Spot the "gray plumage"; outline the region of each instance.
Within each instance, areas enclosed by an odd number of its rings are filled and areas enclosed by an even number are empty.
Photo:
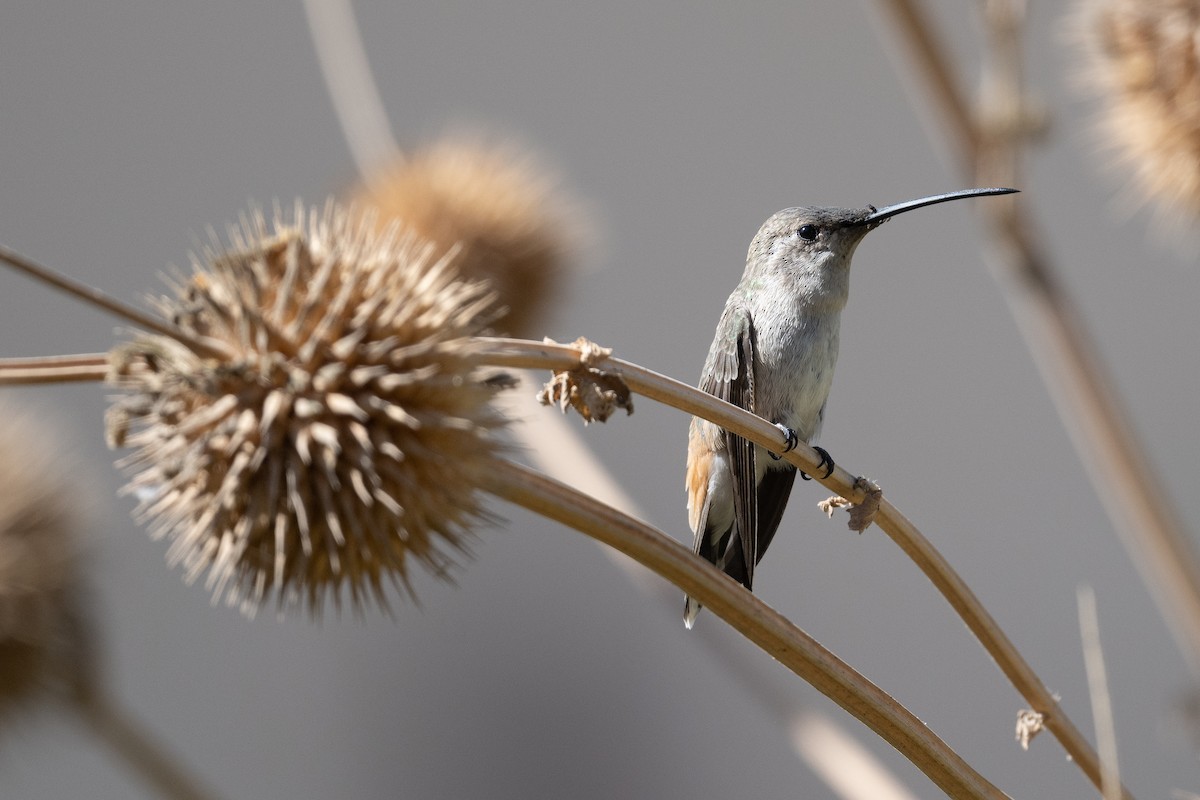
[[[975,189],[923,198],[879,209],[870,206],[860,209],[801,207],[782,210],[768,219],[751,242],[742,279],[727,300],[704,367],[698,388],[777,424],[789,439],[812,443],[820,432],[838,353],[840,314],[848,299],[850,259],[862,238],[893,215],[927,205],[965,197],[1014,192],[1010,189]],[[796,469],[763,449],[700,418],[693,418],[689,435],[687,482],[689,519],[695,538],[695,551],[751,590],[756,565],[775,535],[795,479]],[[690,628],[701,606],[688,596],[684,621]]]

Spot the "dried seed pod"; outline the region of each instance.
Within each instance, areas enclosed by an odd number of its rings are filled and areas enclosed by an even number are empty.
[[[581,225],[572,204],[554,192],[554,181],[533,163],[533,158],[512,146],[485,145],[478,139],[454,136],[413,152],[354,192],[355,204],[378,210],[381,226],[395,219],[445,250],[455,245],[462,248],[457,260],[465,277],[488,280],[495,287],[505,312],[497,327],[516,335],[528,336],[543,333],[535,330],[559,291],[565,261],[581,235]]]
[[[132,476],[127,489],[139,498],[136,516],[149,522],[152,535],[171,539],[168,561],[183,564],[189,581],[206,570],[208,588],[250,613],[274,593],[281,608],[304,603],[315,613],[345,586],[356,608],[371,596],[386,607],[382,585],[385,578],[409,591],[410,558],[442,576],[481,510],[477,488],[504,450],[495,432],[504,422],[489,402],[503,382],[484,380],[472,338],[494,318],[493,295],[484,283],[460,280],[450,257],[433,258],[431,247],[409,234],[379,233],[371,220],[355,217],[329,204],[323,212],[296,207],[291,219],[251,216],[230,233],[231,244],[193,259],[193,274],[158,304],[163,315],[223,356],[201,355],[163,336],[141,336],[113,351],[111,381],[127,393],[111,409],[109,439],[136,449],[119,464]]]
[[[1081,46],[1086,60],[1079,76],[1088,88],[1096,93],[1104,106],[1099,122],[1110,147],[1132,168],[1134,181],[1145,198],[1159,202],[1165,210],[1190,216],[1200,212],[1200,3],[1196,0],[1085,0],[1079,3],[1070,22],[1072,36]]]
[[[85,665],[71,664],[77,631],[71,600],[76,579],[76,526],[79,518],[73,505],[80,492],[63,472],[61,449],[23,413],[6,406],[0,414],[0,713],[24,704],[44,689],[60,684]]]

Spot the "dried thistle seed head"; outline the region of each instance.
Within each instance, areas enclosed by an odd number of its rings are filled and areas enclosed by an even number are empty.
[[[482,514],[477,487],[496,468],[502,449],[495,431],[503,422],[489,402],[502,383],[485,379],[471,337],[481,332],[493,316],[493,296],[483,283],[461,281],[449,258],[432,259],[431,248],[410,235],[378,234],[371,220],[353,217],[330,204],[323,213],[296,208],[291,219],[251,216],[232,232],[228,250],[218,246],[192,262],[194,274],[160,302],[160,311],[185,331],[226,353],[219,359],[196,354],[172,339],[143,335],[112,352],[112,382],[126,392],[109,413],[109,439],[136,449],[119,464],[132,476],[127,489],[140,499],[135,515],[149,522],[152,535],[171,539],[168,561],[183,564],[189,581],[206,570],[209,589],[250,613],[273,593],[281,608],[304,603],[317,613],[329,595],[339,602],[344,586],[356,608],[372,597],[386,607],[382,586],[385,578],[409,591],[410,558],[442,576],[452,561],[448,551],[462,550],[468,526]]]
[[[555,181],[535,166],[531,157],[512,146],[485,145],[482,141],[458,136],[414,152],[354,192],[356,205],[377,209],[381,226],[397,219],[444,250],[457,244],[463,249],[457,260],[465,277],[490,280],[506,312],[496,325],[515,335],[532,336],[559,291],[566,259],[581,237],[578,216],[554,189]]]
[[[0,715],[29,701],[42,690],[60,682],[67,670],[81,668],[65,655],[71,651],[75,630],[70,604],[76,573],[76,541],[74,535],[78,519],[73,503],[79,492],[63,474],[61,449],[24,414],[6,406],[0,409]]]
[[[1084,50],[1085,62],[1081,80],[1102,99],[1103,110],[1099,123],[1109,145],[1133,170],[1133,179],[1144,199],[1158,201],[1163,209],[1192,216],[1200,212],[1200,0],[1082,0],[1069,24],[1073,36]]]

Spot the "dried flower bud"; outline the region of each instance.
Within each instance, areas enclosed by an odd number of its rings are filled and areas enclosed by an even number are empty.
[[[160,301],[160,311],[185,332],[225,354],[219,358],[198,354],[171,338],[143,335],[113,351],[111,381],[129,393],[112,407],[109,439],[137,449],[120,464],[132,477],[127,489],[140,499],[135,515],[149,522],[152,535],[172,539],[167,561],[183,564],[189,581],[207,569],[207,587],[250,613],[274,591],[280,608],[304,603],[316,614],[329,594],[338,602],[345,586],[356,609],[372,595],[384,608],[383,578],[409,591],[410,557],[440,576],[451,563],[448,549],[462,550],[468,526],[482,514],[476,486],[494,469],[502,448],[495,433],[503,420],[489,402],[502,383],[481,374],[473,337],[493,319],[493,297],[484,284],[461,281],[448,257],[433,260],[430,247],[410,235],[376,232],[373,220],[353,217],[329,204],[322,213],[296,207],[293,219],[245,217],[226,251],[218,245],[193,262],[193,276]]]
[[[1070,24],[1086,54],[1083,81],[1100,96],[1105,108],[1100,124],[1112,147],[1133,167],[1135,181],[1145,197],[1190,215],[1200,212],[1200,0],[1083,0]]]
[[[555,405],[565,414],[568,407],[573,408],[579,413],[586,425],[593,421],[606,422],[617,409],[625,409],[628,415],[633,413],[632,393],[622,377],[614,372],[607,372],[596,366],[612,355],[612,348],[604,348],[580,336],[573,344],[580,352],[579,366],[569,370],[556,370],[549,381],[537,395],[537,399],[544,405]],[[544,342],[555,344],[551,339],[545,337]]]
[[[61,681],[67,668],[76,669],[67,656],[75,631],[70,599],[75,577],[75,542],[73,534],[77,519],[72,503],[79,491],[68,486],[61,469],[61,451],[23,415],[6,406],[0,414],[0,713],[28,701],[41,690]]]
[[[516,335],[530,336],[558,292],[565,260],[579,236],[579,226],[563,198],[554,196],[554,182],[533,164],[531,157],[510,146],[486,146],[481,142],[462,137],[444,140],[424,149],[416,151],[355,192],[355,204],[378,210],[381,225],[396,220],[437,244],[440,251],[456,245],[462,248],[457,262],[465,277],[491,281],[506,312],[497,326]]]

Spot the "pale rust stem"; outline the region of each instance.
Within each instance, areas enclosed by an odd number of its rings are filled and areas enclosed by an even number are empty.
[[[102,291],[50,269],[5,247],[0,244],[0,261],[36,280],[147,330],[170,338],[181,343],[197,354],[218,357],[225,355],[214,344],[197,339],[176,327],[108,295]]]
[[[0,385],[30,385],[50,383],[85,382],[96,382],[105,380],[108,369],[108,355],[102,353],[90,354],[0,359]]]
[[[882,501],[875,521],[917,565],[945,597],[1034,711],[1044,714],[1047,726],[1082,770],[1096,783],[1100,781],[1099,761],[1091,747],[988,612],[953,569],[920,532],[886,498]],[[764,420],[679,381],[611,356],[603,361],[603,367],[621,376],[633,391],[670,406],[710,420],[732,432],[768,448],[781,449],[779,429]],[[480,339],[480,360],[495,366],[531,369],[569,369],[579,364],[580,352],[571,346],[512,339]],[[855,485],[856,477],[840,466],[826,479],[819,476],[820,455],[802,442],[784,458],[844,498],[856,503],[865,500],[865,493]]]
[[[488,490],[513,503],[578,530],[630,556],[693,597],[790,670],[801,677],[881,736],[927,775],[948,796],[958,798],[1002,798],[1007,796],[983,778],[924,724],[901,705],[752,594],[717,571],[671,537],[545,475],[514,463],[493,473]]]
[[[742,637],[731,627],[699,624],[688,636],[698,640],[699,655],[723,666],[739,688],[755,700],[761,712],[781,725],[796,756],[825,783],[832,795],[845,800],[916,800],[914,796],[868,747],[829,714],[814,708],[790,677],[746,648]],[[508,417],[517,422],[527,410],[537,413],[535,424],[515,424],[513,432],[536,468],[635,518],[647,518],[585,443],[577,422],[563,415],[545,414],[531,397],[505,392],[496,397]],[[597,542],[601,551],[641,592],[670,608],[682,600],[677,589],[620,552]],[[520,371],[521,385],[537,385],[537,377],[530,371]]]
[[[173,756],[166,751],[156,738],[123,710],[109,700],[103,692],[93,690],[75,700],[74,706],[80,718],[96,736],[103,743],[162,797],[174,800],[214,800],[218,796],[205,789],[196,778],[184,770]]]
[[[946,69],[945,49],[929,24],[918,0],[884,0],[883,4],[887,7],[901,36],[909,45],[915,68],[931,90],[931,100],[937,107],[940,116],[958,150],[960,163],[972,166],[979,143],[977,130],[970,106],[959,88],[956,74]]]
[[[1033,710],[1045,715],[1045,724],[1092,783],[1099,787],[1101,780],[1100,762],[1093,748],[965,582],[917,528],[884,497],[874,522],[906,553],[946,599]],[[621,376],[632,391],[670,406],[711,421],[737,435],[776,451],[783,449],[780,431],[767,421],[686,384],[618,358],[608,357],[596,366]],[[486,350],[480,357],[490,365],[531,369],[570,369],[579,365],[580,352],[571,346],[512,339],[482,339]],[[854,484],[857,478],[839,465],[828,478],[821,478],[820,455],[802,442],[782,457],[843,498],[859,504],[866,494]]]

